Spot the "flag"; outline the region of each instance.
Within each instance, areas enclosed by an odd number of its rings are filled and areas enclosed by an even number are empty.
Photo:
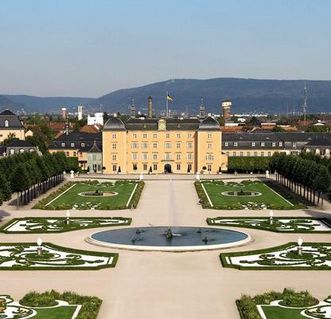
[[[168,94],[167,95],[167,100],[173,102],[174,98]]]

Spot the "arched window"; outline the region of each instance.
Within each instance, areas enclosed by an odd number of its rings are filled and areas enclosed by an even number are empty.
[[[7,127],[9,127],[9,121],[7,120],[4,121],[4,126]]]

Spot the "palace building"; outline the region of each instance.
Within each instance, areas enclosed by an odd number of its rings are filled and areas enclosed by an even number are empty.
[[[208,117],[202,120],[197,119],[151,118],[144,118],[140,119],[132,118],[124,122],[120,119],[116,117],[112,117],[104,125],[102,140],[103,161],[103,173],[108,174],[113,174],[122,173],[126,174],[149,173],[179,173],[183,174],[200,172],[211,173],[215,174],[227,169],[227,157],[222,151],[222,134],[219,123],[213,117]]]

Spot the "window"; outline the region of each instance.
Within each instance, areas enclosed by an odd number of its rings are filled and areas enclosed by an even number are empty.
[[[176,160],[181,160],[181,154],[177,153],[176,156]]]
[[[224,144],[227,148],[228,146],[228,142],[225,142]]]
[[[208,133],[208,138],[212,138],[212,134],[210,133]]]
[[[112,156],[112,160],[115,161],[117,160],[117,158],[116,154],[113,154]]]
[[[229,156],[229,152],[226,152],[226,155]]]
[[[14,149],[10,149],[10,154],[15,154],[15,150]],[[69,152],[67,152],[68,154],[69,154]],[[68,156],[70,155],[67,155],[67,157]]]
[[[264,152],[261,152],[261,157],[264,157]]]
[[[148,148],[148,143],[147,142],[143,142],[142,144],[142,148],[144,148],[144,149]]]
[[[212,149],[212,144],[208,143],[207,146],[208,149]]]
[[[113,139],[116,139],[116,133],[113,133],[112,136]]]
[[[116,149],[116,144],[112,144],[112,149]]]
[[[234,142],[234,146],[238,147],[236,146],[238,146],[238,142]]]
[[[170,138],[170,134],[168,132],[166,135],[166,138]]]
[[[147,171],[148,167],[147,169],[147,164],[143,164],[143,170],[146,171]]]
[[[282,147],[283,146],[283,142],[279,142],[279,146]]]
[[[71,143],[71,147],[75,147],[75,143]]]
[[[210,172],[212,169],[212,165],[210,164],[207,165],[207,170]]]
[[[19,153],[20,151],[20,153],[24,153],[24,149],[20,149]],[[75,156],[75,155],[74,154],[74,156]]]
[[[251,143],[252,147],[255,147],[256,143],[254,142]]]
[[[165,160],[171,160],[171,153],[165,153]]]
[[[187,142],[187,148],[190,149],[192,148],[192,142]]]
[[[236,152],[233,152],[233,156],[236,156]]]
[[[192,164],[188,164],[187,172],[190,173],[192,169]]]
[[[77,154],[74,150],[73,155],[75,158],[77,155]],[[24,153],[24,150],[23,151]]]
[[[85,143],[83,141],[81,144],[81,147],[85,147]]]
[[[115,165],[112,165],[112,171],[115,172],[117,171],[117,165],[113,164]]]
[[[68,158],[70,155],[70,154],[67,150],[66,155]]]
[[[157,153],[153,153],[153,160],[157,160],[158,156],[158,154]]]
[[[157,143],[153,143],[153,147],[154,149],[157,148]]]
[[[63,141],[61,144],[62,147],[65,147],[65,143]]]
[[[9,121],[7,120],[4,121],[4,126],[7,127],[9,127]]]
[[[215,160],[214,159],[214,155],[212,154],[207,154],[206,156],[206,160],[211,161]]]
[[[157,171],[157,164],[153,164],[153,170],[156,171]]]
[[[187,160],[192,160],[192,153],[188,153],[187,156]]]
[[[147,134],[145,132],[143,135],[143,138],[147,138]]]
[[[148,158],[148,153],[144,153],[143,152],[142,157],[143,160],[147,160]]]
[[[257,152],[254,152],[254,155],[255,157],[259,155],[258,154]]]
[[[250,152],[247,152],[247,156],[250,156]]]
[[[131,148],[135,149],[138,148],[138,143],[134,142],[131,143]]]
[[[133,133],[132,136],[133,138],[137,138],[137,134],[135,133]]]
[[[192,133],[188,133],[188,138],[191,138],[192,137]]]
[[[177,171],[180,171],[181,169],[181,164],[177,164],[176,167]]]
[[[137,160],[137,156],[138,158],[137,154],[138,153],[132,153],[132,160]]]
[[[167,148],[167,149],[171,148],[171,143],[170,142],[166,142],[165,144],[165,148]]]
[[[296,142],[293,142],[292,144],[293,148],[296,148]]]
[[[265,146],[265,142],[261,142],[261,146],[264,147]]]
[[[270,157],[271,156],[271,152],[268,152],[268,156]]]
[[[157,138],[157,134],[155,132],[153,135],[153,138]]]
[[[177,133],[176,136],[177,138],[181,138],[181,134],[179,133]]]
[[[272,142],[272,147],[275,147],[276,145],[276,143],[274,142]]]
[[[133,165],[133,169],[134,171],[137,170],[137,164],[135,162]]]
[[[176,144],[176,148],[179,149],[181,148],[181,143],[177,142]]]

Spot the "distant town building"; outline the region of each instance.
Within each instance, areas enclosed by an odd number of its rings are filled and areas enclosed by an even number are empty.
[[[83,119],[83,106],[81,105],[80,104],[77,108],[77,117],[79,121]]]
[[[102,125],[102,127],[104,123],[103,114],[102,112],[98,112],[93,115],[95,116],[88,115],[87,121],[87,125]]]
[[[222,114],[225,121],[228,121],[231,117],[231,113],[232,101],[228,99],[226,99],[221,102],[221,114]]]
[[[0,113],[0,142],[2,142],[10,136],[15,137],[21,140],[25,140],[26,137],[32,135],[32,131],[27,131],[24,127],[18,116],[9,110],[6,110]]]
[[[17,140],[15,139],[8,144],[4,146],[5,150],[5,154],[1,154],[6,156],[20,153],[29,152],[39,152],[39,149],[33,145],[28,141],[24,140]]]

